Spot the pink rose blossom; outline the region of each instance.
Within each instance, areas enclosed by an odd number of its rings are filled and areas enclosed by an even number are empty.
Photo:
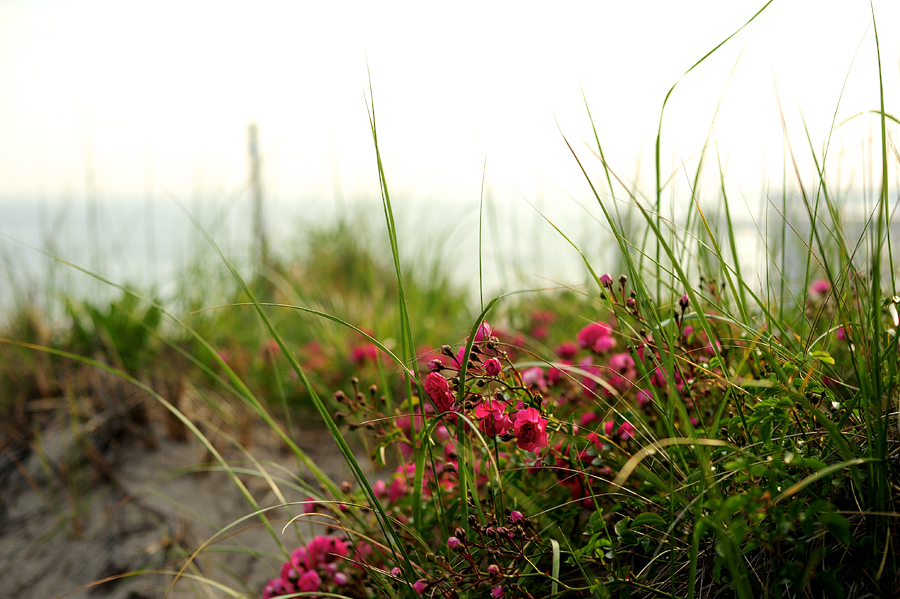
[[[540,384],[543,378],[543,370],[539,367],[532,367],[522,373],[522,379],[524,386],[529,386],[535,384],[541,385]]]
[[[308,564],[310,568],[314,568],[322,564],[333,562],[342,557],[348,556],[350,552],[349,548],[343,540],[334,536],[317,536],[307,544]]]
[[[642,389],[638,391],[636,396],[638,403],[640,407],[644,407],[649,404],[653,400],[653,396],[651,391],[647,389]]]
[[[522,450],[535,452],[539,449],[548,445],[548,439],[546,429],[547,421],[542,418],[538,410],[530,407],[517,412],[514,427],[514,431],[517,441],[517,446]]]
[[[634,437],[635,433],[635,429],[633,425],[627,422],[623,422],[620,426],[617,431],[617,436],[623,441],[627,440]]]
[[[594,348],[598,340],[610,337],[612,329],[606,322],[596,322],[586,326],[578,333],[577,338],[579,345],[584,348]]]
[[[581,415],[579,422],[582,427],[586,427],[593,423],[598,418],[596,414],[592,412],[586,412]]]
[[[305,501],[302,507],[302,513],[307,514],[316,512],[317,504],[316,500],[312,497],[308,496]]]
[[[377,480],[373,485],[373,491],[376,497],[380,498],[384,497],[387,491],[387,487],[386,483],[382,480]]]
[[[477,343],[484,341],[488,339],[492,336],[494,332],[492,328],[487,321],[483,321],[481,325],[477,329],[474,340]]]
[[[811,283],[809,288],[809,292],[814,295],[822,296],[828,293],[831,289],[829,281],[826,279],[820,279]]]
[[[480,430],[489,436],[504,434],[513,424],[504,411],[505,406],[500,402],[496,400],[489,400],[481,403],[475,409],[475,416],[482,419],[479,425]]]
[[[637,378],[637,373],[634,360],[629,353],[622,353],[614,354],[610,359],[608,365],[611,372],[609,374],[609,381],[612,386],[621,392],[627,391],[632,385],[632,381]]]
[[[351,351],[350,358],[351,363],[355,365],[362,365],[368,363],[374,363],[377,358],[377,349],[375,345],[370,343],[365,343],[353,347]]]
[[[296,582],[300,575],[299,571],[293,562],[293,557],[291,560],[283,563],[280,575],[281,580],[287,585],[292,585]]]
[[[570,360],[574,358],[578,351],[578,346],[572,342],[568,341],[563,343],[556,347],[555,352],[559,357],[565,360]]]
[[[500,362],[497,358],[489,358],[484,364],[485,373],[489,376],[494,377],[500,374],[502,370],[502,366]]]
[[[289,594],[290,592],[282,579],[271,579],[264,589],[262,599],[271,599],[283,595]]]
[[[602,337],[597,339],[594,344],[592,348],[594,352],[599,353],[604,353],[609,351],[614,348],[617,344],[616,339],[610,336]]]
[[[321,583],[321,580],[318,574],[315,570],[308,570],[297,580],[296,585],[300,592],[312,592],[318,590]]]
[[[449,389],[449,384],[446,378],[435,372],[427,374],[424,386],[426,392],[434,403],[437,410],[442,413],[450,411],[451,404],[453,403],[454,398]]]

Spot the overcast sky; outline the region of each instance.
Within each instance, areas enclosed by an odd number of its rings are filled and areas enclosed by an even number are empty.
[[[610,164],[631,179],[640,163],[648,174],[660,108],[668,88],[694,63],[748,20],[765,2],[744,0],[522,3],[264,2],[60,2],[49,0],[0,0],[0,197],[83,196],[90,166],[102,198],[139,198],[169,190],[180,196],[231,192],[246,180],[246,128],[252,120],[259,124],[267,190],[278,197],[330,198],[377,194],[377,174],[365,105],[370,71],[384,162],[394,194],[420,200],[436,197],[477,200],[485,158],[489,188],[500,197],[519,192],[534,198],[559,186],[573,194],[584,193],[584,183],[555,123],[595,169],[582,141],[592,137],[579,87],[582,83]],[[817,146],[825,138],[847,74],[839,119],[878,106],[877,69],[871,11],[868,1],[775,0],[766,12],[678,85],[667,108],[663,129],[665,169],[693,164],[710,128],[713,112],[735,65],[715,126],[715,138],[731,184],[750,191],[765,186],[767,175],[780,181],[783,139],[775,92],[777,84],[795,149],[806,152],[800,109]],[[900,10],[895,0],[875,0],[888,112],[900,112]],[[859,119],[841,129],[842,172],[846,179],[859,169],[859,148],[871,132],[872,120]]]

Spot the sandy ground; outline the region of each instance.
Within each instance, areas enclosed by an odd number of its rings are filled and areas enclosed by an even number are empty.
[[[32,432],[30,447],[0,452],[0,597],[52,599],[57,597],[135,599],[170,597],[226,597],[232,594],[215,584],[220,583],[244,596],[256,598],[283,561],[273,536],[253,517],[230,529],[221,540],[204,550],[185,572],[211,582],[183,577],[169,590],[173,575],[156,572],[177,570],[186,562],[183,556],[200,546],[218,531],[253,511],[226,473],[201,467],[211,461],[210,453],[192,436],[180,441],[165,425],[165,415],[155,414],[137,435],[133,426],[95,426],[87,451],[83,440],[75,443],[71,422],[61,417],[43,429],[38,440]],[[287,478],[298,475],[318,486],[267,427],[256,425],[249,427],[253,455],[273,477]],[[308,420],[308,429],[295,432],[296,443],[338,483],[349,473],[329,433]],[[282,503],[261,476],[241,475],[243,481],[262,508]],[[232,466],[256,469],[243,453],[207,426],[207,432]],[[290,550],[299,543],[294,527],[282,533],[287,512],[280,508],[270,512],[276,533]],[[305,492],[279,484],[287,501],[305,500]],[[136,391],[118,388],[118,395],[134,398]],[[137,576],[115,577],[138,570],[149,572]]]

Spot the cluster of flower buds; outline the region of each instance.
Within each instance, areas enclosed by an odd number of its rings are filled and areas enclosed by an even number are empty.
[[[469,533],[462,527],[457,527],[452,535],[447,538],[446,545],[448,556],[428,554],[428,561],[435,564],[434,572],[425,577],[418,578],[412,585],[413,590],[422,595],[452,599],[467,591],[480,590],[495,599],[502,597],[518,597],[534,599],[517,581],[523,570],[530,568],[530,562],[525,550],[540,544],[540,538],[530,520],[517,510],[511,510],[503,523],[492,517],[486,524],[479,524],[476,516],[472,514],[468,517]],[[400,568],[394,568],[391,573],[399,579],[401,572]]]

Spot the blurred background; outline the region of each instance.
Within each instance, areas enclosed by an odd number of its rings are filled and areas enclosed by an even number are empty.
[[[479,200],[484,195],[483,248],[486,287],[498,291],[523,274],[534,285],[581,282],[585,272],[575,252],[537,213],[538,209],[603,265],[608,239],[596,201],[562,136],[566,138],[596,182],[604,180],[585,103],[589,106],[609,166],[642,201],[654,200],[654,149],[663,99],[677,81],[665,111],[660,152],[667,207],[674,215],[691,195],[690,181],[705,143],[712,150],[700,202],[720,201],[716,155],[724,172],[731,208],[745,214],[740,224],[755,234],[770,197],[799,191],[785,140],[793,146],[801,179],[812,186],[816,174],[804,128],[819,155],[833,125],[878,106],[878,71],[869,2],[778,0],[709,59],[680,80],[689,68],[754,16],[764,2],[570,2],[550,8],[518,3],[460,3],[424,7],[420,3],[308,2],[78,2],[3,0],[0,4],[0,79],[3,83],[0,140],[0,252],[5,276],[0,302],[45,301],[52,290],[102,295],[103,286],[18,242],[38,248],[121,283],[155,288],[162,297],[179,293],[173,279],[210,250],[177,203],[189,209],[238,265],[251,264],[253,251],[254,196],[263,197],[262,221],[271,253],[288,255],[304,244],[304,231],[347,217],[370,223],[375,237],[384,228],[377,168],[368,117],[374,103],[382,158],[406,254],[437,253],[451,266],[454,281],[478,287]],[[880,140],[877,119],[869,114],[835,129],[828,167],[848,197],[872,196],[872,149]],[[897,112],[900,9],[895,1],[874,1],[888,112]],[[258,183],[254,183],[247,128],[257,126]]]

